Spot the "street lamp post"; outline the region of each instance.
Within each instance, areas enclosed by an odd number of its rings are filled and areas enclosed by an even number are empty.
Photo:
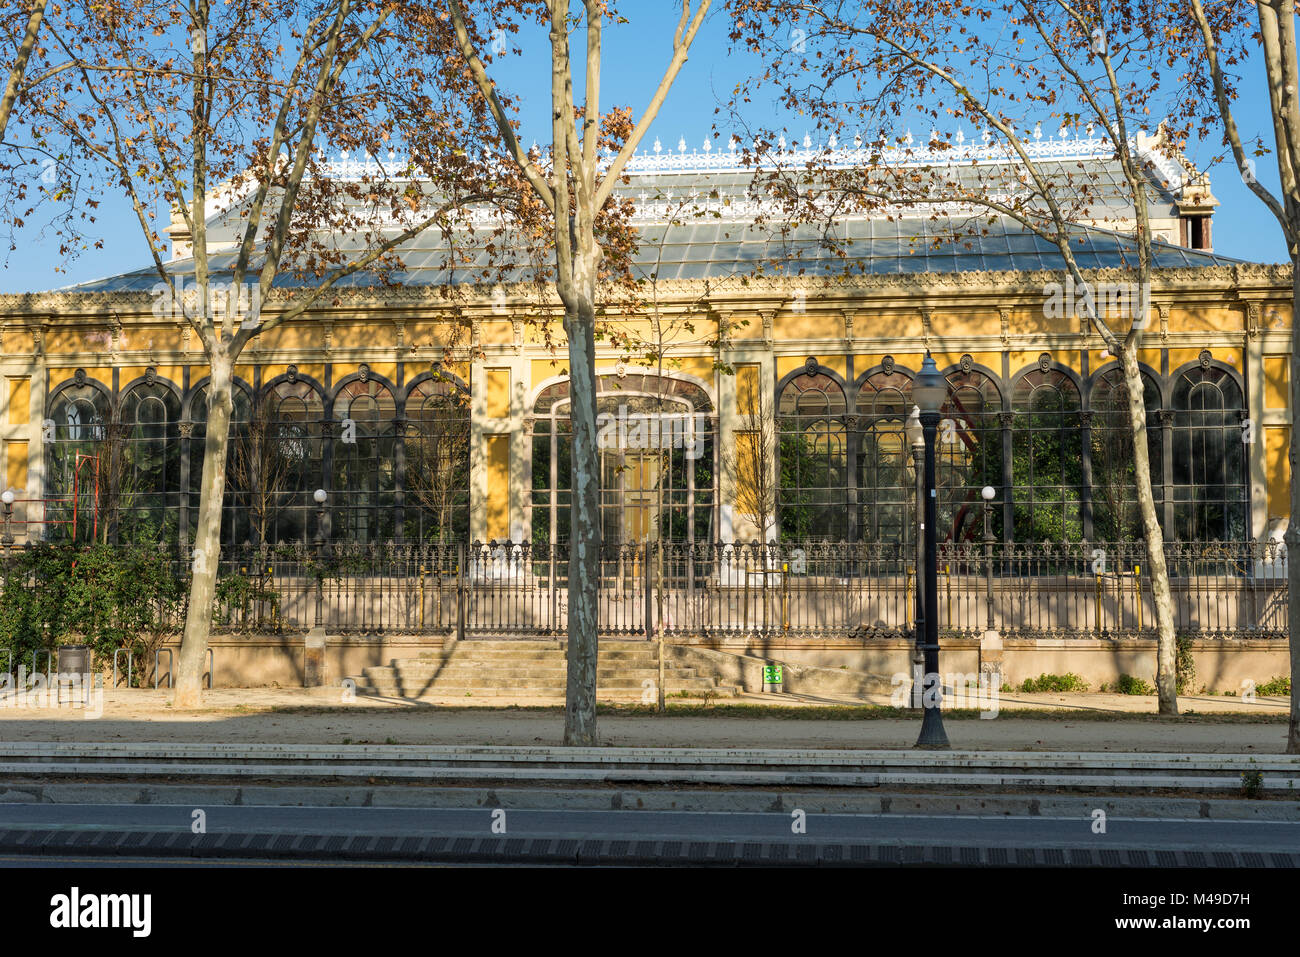
[[[0,496],[0,500],[4,507],[4,530],[0,542],[5,546],[6,556],[14,542],[11,525],[12,520],[13,504],[16,498],[13,489],[6,489]]]
[[[925,444],[919,406],[914,406],[905,424],[905,434],[911,450],[915,479],[915,519],[916,543],[915,610],[914,645],[912,661],[912,682],[911,707],[917,709],[922,708],[922,687],[924,671],[924,600],[920,572],[924,565],[925,552],[924,533],[924,466]]]
[[[943,726],[940,708],[942,689],[939,673],[939,654],[937,608],[936,432],[940,419],[940,412],[948,394],[947,382],[939,372],[933,358],[927,351],[922,367],[913,384],[913,398],[919,409],[924,443],[924,559],[922,571],[924,583],[924,636],[923,721],[916,748],[945,749],[950,745]]]
[[[6,489],[0,496],[0,502],[3,502],[4,512],[4,522],[3,535],[0,540],[4,550],[4,572],[7,584],[11,560],[11,556],[14,539],[11,526],[12,520],[13,504],[15,500],[15,492],[11,489]]]
[[[317,590],[315,616],[315,626],[319,629],[322,625],[322,614],[323,566],[325,537],[324,532],[325,504],[328,496],[325,490],[319,488],[313,492],[313,498],[317,505],[317,526],[314,540],[318,564],[317,577]]]
[[[991,523],[992,503],[997,491],[991,486],[985,486],[981,492],[983,500],[984,538],[986,565],[986,595],[987,613],[986,632],[992,632],[994,628],[993,569],[993,546],[994,542]]]

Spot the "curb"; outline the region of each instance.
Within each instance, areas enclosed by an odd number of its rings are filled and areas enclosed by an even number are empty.
[[[104,804],[159,805],[198,808],[233,806],[423,808],[499,808],[519,810],[603,810],[758,813],[768,812],[787,814],[796,807],[815,814],[842,814],[1073,818],[1088,819],[1098,807],[1111,817],[1139,819],[1300,822],[1300,801],[1207,798],[993,794],[977,796],[887,792],[855,793],[808,791],[581,789],[319,785],[198,786],[181,784],[146,785],[102,783],[10,783],[0,786],[0,804]]]

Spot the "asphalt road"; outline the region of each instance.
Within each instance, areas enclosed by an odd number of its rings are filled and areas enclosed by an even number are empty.
[[[505,838],[605,841],[761,842],[930,847],[1133,849],[1214,852],[1300,853],[1300,822],[1107,818],[1104,833],[1095,833],[1093,818],[979,816],[834,814],[748,813],[590,810],[525,810],[335,807],[224,806],[199,809],[208,835],[310,835],[314,837]],[[0,806],[0,831],[123,832],[191,835],[196,808],[190,805],[54,804],[13,804]]]

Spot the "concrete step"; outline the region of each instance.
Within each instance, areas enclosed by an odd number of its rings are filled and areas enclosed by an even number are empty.
[[[380,684],[390,687],[433,689],[452,687],[479,688],[564,688],[564,675],[467,676],[457,675],[445,680],[431,680],[426,677],[412,677],[400,675],[368,675],[364,677],[368,684]],[[646,681],[659,680],[655,675],[597,675],[597,688],[646,688]],[[664,676],[664,685],[676,683],[688,688],[712,688],[717,683],[710,677],[686,677]]]
[[[567,640],[562,637],[550,639],[465,638],[465,640],[448,644],[447,649],[462,649],[476,654],[494,651],[509,651],[513,652],[543,650],[554,650],[563,651]],[[603,638],[599,642],[600,652],[647,649],[656,647],[656,643],[640,638],[633,639]]]
[[[366,683],[357,685],[356,693],[363,696],[456,698],[463,697],[511,699],[516,698],[533,698],[565,700],[564,686],[517,686],[509,688],[485,688],[475,685],[438,686],[425,690],[410,689],[404,686]],[[666,682],[665,695],[672,696],[685,692],[698,697],[710,691],[720,697],[734,697],[740,693],[738,688],[697,685],[683,686],[673,682]],[[597,697],[602,700],[641,701],[646,694],[643,687],[627,688],[597,687]]]
[[[468,683],[484,680],[531,680],[543,683],[552,682],[564,683],[568,669],[529,669],[459,668],[440,671],[427,671],[398,668],[394,669],[366,669],[363,673],[366,677],[378,680],[401,680],[409,682]],[[624,669],[597,668],[598,681],[605,681],[622,678],[640,681],[647,679],[657,679],[658,668]],[[665,674],[685,679],[700,677],[695,669],[665,669]]]
[[[494,662],[474,661],[426,662],[398,661],[388,664],[375,664],[369,667],[387,668],[391,671],[400,671],[408,675],[441,675],[465,673],[477,675],[489,675],[495,672],[537,671],[540,675],[556,671],[563,672],[568,670],[568,664],[561,658],[551,662],[518,662],[504,661]],[[629,662],[597,662],[598,671],[622,674],[629,671],[659,671],[659,663],[651,659],[640,659]],[[681,670],[664,661],[666,671]]]
[[[391,659],[389,663],[399,660],[433,664],[466,661],[506,663],[545,663],[564,662],[568,659],[564,652],[556,651],[548,653],[535,652],[471,654],[460,652],[436,656],[432,655],[413,658]],[[637,652],[625,651],[606,653],[602,650],[598,657],[599,662],[626,664],[638,662],[657,662],[657,653],[652,650],[644,650]]]
[[[357,693],[390,697],[483,698],[535,698],[563,701],[568,668],[564,642],[544,640],[472,640],[459,641],[438,652],[428,652],[412,658],[393,659],[388,665],[368,667],[357,680]],[[641,701],[659,679],[658,647],[644,641],[601,641],[597,674],[598,696],[604,700]],[[739,689],[731,685],[720,685],[714,677],[703,675],[694,663],[686,667],[667,657],[664,663],[664,690],[666,695],[738,695]]]
[[[505,648],[471,649],[464,648],[465,641],[445,651],[425,651],[403,661],[441,661],[448,658],[472,658],[487,661],[496,658],[507,658],[513,661],[541,661],[552,658],[564,658],[565,652],[563,648]],[[609,661],[620,661],[625,658],[658,654],[653,645],[640,642],[639,648],[607,648],[602,644],[599,653],[599,658]]]

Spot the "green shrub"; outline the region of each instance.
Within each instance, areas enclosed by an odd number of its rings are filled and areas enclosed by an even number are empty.
[[[1176,636],[1176,693],[1180,695],[1190,692],[1194,685],[1196,671],[1191,648],[1192,638],[1190,634],[1184,633]]]
[[[153,544],[112,545],[101,543],[39,543],[13,551],[8,557],[0,600],[0,639],[18,662],[29,660],[32,652],[69,644],[88,644],[100,664],[111,660],[116,649],[129,649],[142,659],[167,635],[182,627],[188,578],[175,575],[171,558]]]
[[[269,574],[259,572],[256,576],[250,576],[244,568],[240,572],[219,578],[214,591],[214,606],[213,624],[220,626],[230,626],[238,629],[267,628],[278,630],[282,625],[280,593],[273,587]]]
[[[1134,695],[1150,695],[1155,693],[1155,689],[1141,678],[1124,674],[1120,674],[1116,689],[1118,693]]]
[[[1050,674],[1041,674],[1036,678],[1026,679],[1016,690],[1026,693],[1043,692],[1083,692],[1088,690],[1088,683],[1079,675],[1072,673],[1062,675]]]
[[[1291,692],[1291,681],[1289,676],[1276,676],[1266,682],[1256,685],[1255,692],[1257,696],[1289,696]]]
[[[1242,772],[1241,777],[1242,781],[1241,788],[1241,792],[1244,797],[1251,799],[1255,799],[1259,798],[1263,787],[1263,782],[1262,773],[1257,770],[1248,771]]]

